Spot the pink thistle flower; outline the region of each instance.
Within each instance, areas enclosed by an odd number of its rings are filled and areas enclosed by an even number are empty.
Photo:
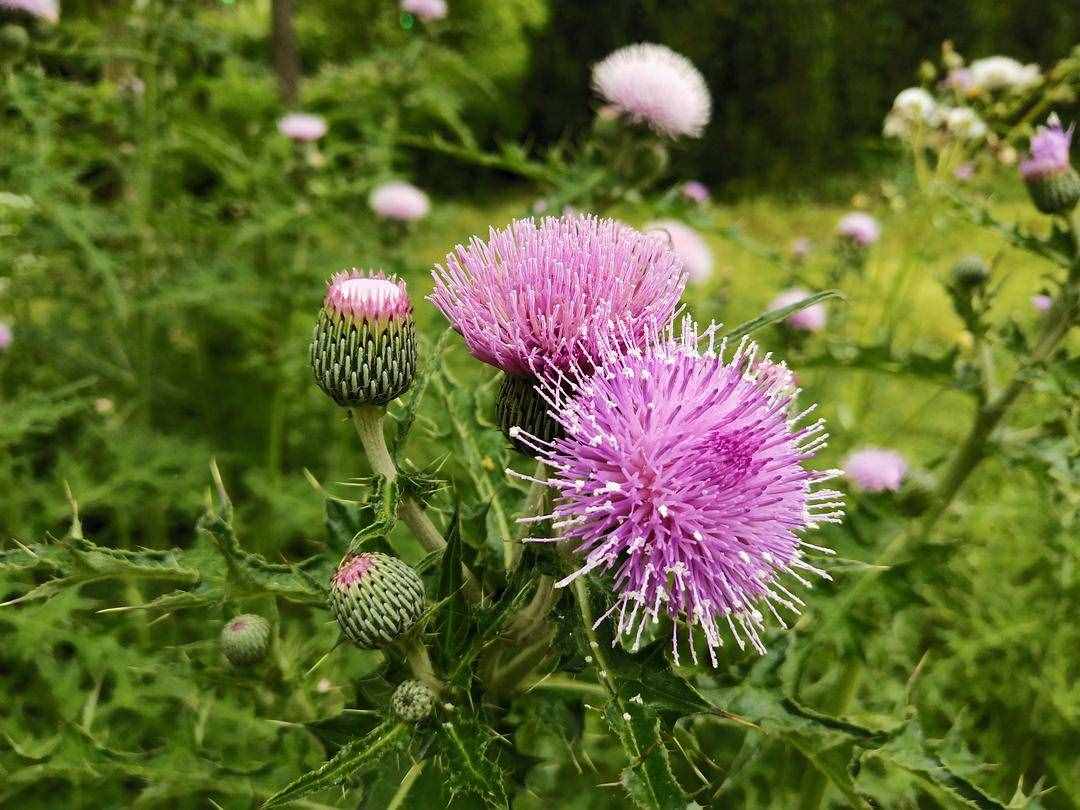
[[[411,14],[425,22],[437,21],[446,17],[448,13],[448,7],[445,0],[401,0],[400,6],[401,10]]]
[[[665,241],[680,259],[692,282],[700,283],[708,280],[713,271],[713,254],[708,244],[695,229],[681,222],[673,220],[660,220],[645,224],[644,229],[647,233]]]
[[[502,230],[490,229],[487,243],[474,237],[466,248],[460,245],[433,271],[434,289],[428,300],[446,316],[476,358],[515,376],[545,373],[550,369],[565,370],[595,354],[598,339],[612,321],[633,323],[632,346],[642,346],[648,334],[666,324],[673,316],[687,279],[679,258],[662,240],[641,233],[617,221],[568,213],[559,218],[521,219]]]
[[[317,141],[327,133],[327,124],[324,118],[318,115],[303,113],[289,113],[278,120],[277,127],[280,134],[296,142],[310,142]]]
[[[794,239],[791,245],[791,254],[793,259],[797,261],[804,261],[809,255],[813,246],[811,240],[807,237],[799,237]]]
[[[633,635],[636,650],[643,631],[662,612],[702,628],[714,667],[724,619],[741,649],[747,642],[761,653],[765,609],[786,627],[777,607],[797,613],[801,602],[780,580],[784,573],[807,585],[798,570],[828,576],[805,559],[803,547],[827,551],[802,540],[799,533],[842,517],[841,493],[830,490],[811,492],[813,486],[839,475],[840,471],[814,472],[804,466],[826,443],[822,419],[800,428],[799,424],[814,408],[789,416],[790,397],[780,379],[755,373],[756,345],[744,338],[731,356],[711,325],[702,335],[688,318],[677,337],[673,326],[638,351],[624,352],[625,336],[611,333],[601,341],[591,375],[575,368],[568,379],[542,381],[540,389],[566,434],[550,443],[526,436],[552,471],[547,484],[556,491],[553,513],[523,522],[549,520],[584,558],[582,568],[556,584],[561,587],[597,568],[611,572],[615,601],[603,618],[615,614],[618,634]],[[677,631],[672,641],[676,662],[679,656]]]
[[[904,457],[892,450],[871,447],[867,447],[849,454],[843,464],[844,475],[852,481],[857,488],[867,492],[898,491],[908,470]]]
[[[594,90],[605,100],[636,122],[647,124],[659,134],[674,138],[679,136],[700,137],[711,117],[711,99],[703,76],[689,60],[663,45],[640,43],[618,49],[593,67],[592,82]]]
[[[60,15],[59,3],[55,0],[0,0],[0,7],[16,11],[21,11],[50,23],[58,23]]]
[[[1024,180],[1044,178],[1067,171],[1071,168],[1070,157],[1071,140],[1074,131],[1074,127],[1064,130],[1057,116],[1052,114],[1047,121],[1047,125],[1038,127],[1030,142],[1030,156],[1019,163],[1019,171]]]
[[[13,333],[11,327],[6,323],[0,321],[0,350],[4,350],[8,348],[13,341]]]
[[[369,206],[381,218],[406,222],[417,221],[427,216],[430,210],[430,202],[428,196],[418,188],[409,183],[401,181],[391,181],[377,186],[369,195]]]
[[[1031,304],[1036,310],[1042,313],[1048,312],[1052,308],[1053,300],[1050,295],[1042,294],[1038,294],[1031,297]]]
[[[817,332],[822,330],[825,326],[827,321],[827,311],[824,303],[820,302],[811,305],[788,316],[785,320],[786,325],[793,329],[801,331]],[[773,299],[768,306],[769,311],[780,309],[797,303],[812,295],[811,291],[796,287],[782,292]]]
[[[370,273],[356,269],[337,272],[329,280],[323,306],[327,311],[360,322],[401,320],[412,315],[412,306],[404,282],[396,278],[388,278],[381,272]]]
[[[868,247],[880,239],[880,226],[875,218],[865,212],[851,212],[840,219],[837,226],[837,232],[840,237],[860,247]]]
[[[953,173],[955,179],[962,182],[966,182],[972,179],[975,173],[975,167],[973,163],[969,162],[959,164],[954,170]]]
[[[707,186],[699,181],[692,180],[685,183],[681,186],[680,192],[684,199],[699,204],[704,204],[710,200],[710,192]]]
[[[969,94],[977,89],[975,78],[970,69],[960,67],[951,69],[942,83],[945,88],[954,90],[961,94]]]

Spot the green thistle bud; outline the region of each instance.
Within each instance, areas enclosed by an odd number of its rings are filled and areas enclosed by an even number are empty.
[[[417,723],[427,718],[433,711],[436,700],[434,692],[427,686],[420,681],[408,680],[399,685],[392,695],[390,707],[393,714],[400,720],[410,723]]]
[[[235,617],[223,627],[220,637],[221,649],[230,663],[236,666],[248,666],[259,662],[264,659],[269,648],[271,627],[267,620],[256,614],[243,614]]]
[[[1027,187],[1031,198],[1036,208],[1044,214],[1066,214],[1073,210],[1080,201],[1080,175],[1070,167],[1065,170],[1050,174],[1033,176],[1027,180]]]
[[[979,257],[974,255],[963,258],[955,264],[951,271],[951,279],[953,286],[959,289],[968,290],[983,286],[989,280],[990,270],[984,261]]]
[[[537,382],[533,377],[505,373],[496,404],[496,422],[515,449],[528,456],[535,458],[537,451],[521,440],[519,431],[524,431],[541,440],[550,441],[562,435],[562,426],[548,414],[548,404],[535,389]]]
[[[0,27],[0,62],[18,63],[29,46],[30,38],[25,28],[17,24],[9,23]]]
[[[341,407],[364,405],[384,406],[407,391],[416,375],[417,353],[412,307],[403,282],[395,278],[387,278],[380,273],[366,274],[355,269],[335,274],[328,283],[327,293],[315,327],[310,350],[310,358],[316,384]]]
[[[332,578],[329,593],[329,606],[344,634],[360,647],[370,649],[382,648],[398,640],[410,630],[423,612],[425,598],[423,582],[411,567],[399,559],[385,554],[365,552],[345,559]]]

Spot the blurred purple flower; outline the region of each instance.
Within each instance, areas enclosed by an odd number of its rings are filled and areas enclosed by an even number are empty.
[[[327,133],[327,123],[321,116],[304,113],[290,113],[279,119],[277,126],[280,134],[296,142],[312,142],[321,138]]]
[[[1060,121],[1056,115],[1051,115],[1046,125],[1038,127],[1030,142],[1030,155],[1018,165],[1020,173],[1024,180],[1043,178],[1066,171],[1070,168],[1070,147],[1074,128],[1063,129]]]
[[[636,122],[647,124],[660,134],[670,137],[700,137],[711,116],[711,99],[703,76],[689,60],[665,46],[648,43],[641,43],[620,48],[595,65],[592,72],[592,86],[600,96]]]
[[[425,193],[410,183],[399,181],[390,181],[382,184],[373,189],[369,197],[369,206],[381,218],[407,222],[415,221],[426,217],[430,210],[430,201]]]
[[[857,488],[869,492],[898,491],[907,472],[907,463],[900,454],[892,450],[868,447],[851,453],[845,460],[843,466],[845,476],[852,481]]]
[[[692,180],[684,183],[680,190],[682,196],[689,201],[699,204],[703,204],[709,201],[710,197],[710,192],[707,186],[699,181]]]
[[[962,182],[966,182],[973,178],[975,171],[975,167],[973,163],[969,162],[965,162],[958,165],[953,171],[954,178]]]
[[[860,247],[867,247],[878,241],[880,237],[880,226],[876,219],[867,213],[855,211],[843,216],[838,223],[837,232],[840,237]]]
[[[11,327],[6,323],[0,321],[0,350],[7,349],[11,344],[13,340],[13,333]]]
[[[426,22],[440,20],[446,17],[448,13],[448,7],[445,0],[401,0],[400,7],[402,11],[409,13]]]
[[[796,330],[814,332],[820,331],[825,327],[827,319],[827,311],[824,303],[818,302],[789,315],[784,322],[791,328]],[[803,288],[792,288],[782,292],[773,299],[768,306],[769,311],[784,308],[805,299],[814,294]]]
[[[643,345],[646,337],[666,325],[673,315],[687,280],[680,260],[663,240],[648,236],[614,220],[569,214],[554,218],[516,220],[503,230],[490,229],[487,242],[474,237],[468,247],[458,246],[433,273],[434,291],[427,297],[450,321],[475,357],[510,374],[528,375],[567,370],[595,354],[598,338],[615,322],[631,324],[633,345]]]
[[[1049,311],[1053,304],[1053,300],[1050,295],[1042,294],[1038,294],[1031,297],[1031,305],[1038,311],[1044,313]]]
[[[812,241],[807,237],[798,237],[792,241],[790,250],[793,259],[797,261],[802,261],[806,259],[812,250]]]
[[[702,236],[693,228],[677,220],[661,220],[647,223],[642,229],[647,233],[664,240],[681,260],[692,282],[699,283],[709,280],[713,271],[713,255],[709,246]]]
[[[609,334],[599,345],[592,376],[574,372],[571,393],[564,393],[566,381],[547,381],[540,385],[566,435],[548,444],[522,433],[552,472],[547,482],[556,492],[553,513],[534,520],[552,519],[561,536],[584,558],[580,569],[556,584],[560,587],[597,568],[610,572],[615,602],[599,621],[613,614],[619,635],[633,636],[632,649],[638,648],[643,632],[662,612],[702,629],[714,667],[725,620],[741,649],[748,643],[763,654],[762,632],[767,612],[785,627],[779,609],[797,614],[802,603],[781,580],[785,574],[805,584],[800,572],[829,576],[805,559],[803,547],[829,551],[802,541],[800,533],[840,519],[843,505],[838,491],[812,489],[840,472],[814,472],[804,466],[825,444],[824,421],[798,426],[809,410],[790,417],[787,381],[755,373],[756,345],[744,338],[732,354],[710,326],[702,335],[687,318],[679,335],[671,327],[639,351],[624,351],[627,335]],[[676,663],[680,659],[677,628],[672,641]]]
[[[24,12],[38,18],[54,24],[59,21],[60,11],[58,0],[0,0],[0,8]]]

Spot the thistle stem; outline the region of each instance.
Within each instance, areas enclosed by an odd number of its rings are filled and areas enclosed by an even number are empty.
[[[352,409],[352,420],[373,471],[391,481],[396,480],[398,476],[398,470],[388,450],[383,430],[383,420],[385,416],[385,409],[373,406],[360,406]],[[439,551],[445,548],[446,542],[431,520],[425,514],[418,503],[411,496],[404,496],[399,500],[398,515],[410,529],[421,545],[428,552]]]
[[[398,641],[396,645],[405,658],[414,676],[430,688],[439,696],[446,690],[445,684],[436,675],[425,644],[415,633],[410,633],[404,638]]]

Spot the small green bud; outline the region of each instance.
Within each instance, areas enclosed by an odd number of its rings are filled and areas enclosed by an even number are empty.
[[[25,28],[17,24],[9,23],[0,27],[0,62],[18,63],[30,45],[30,37]]]
[[[984,285],[989,280],[990,271],[987,265],[980,257],[972,255],[965,257],[956,263],[950,273],[952,283],[957,289],[970,290]]]
[[[1029,177],[1026,182],[1030,196],[1036,208],[1044,214],[1067,214],[1075,208],[1080,199],[1080,175],[1070,166],[1061,171]]]
[[[329,593],[329,605],[343,633],[361,648],[372,649],[382,648],[398,640],[412,628],[423,612],[425,601],[424,585],[418,574],[407,564],[398,558],[375,552],[366,552],[344,559],[332,578]]]
[[[432,713],[436,701],[436,697],[432,690],[420,681],[408,680],[399,685],[392,695],[390,707],[393,715],[404,722],[417,723],[427,718]]]
[[[271,627],[267,620],[256,614],[242,614],[233,618],[223,627],[220,637],[221,648],[228,661],[235,666],[248,666],[259,662],[264,659],[269,648]]]
[[[407,391],[414,379],[417,367],[417,353],[412,307],[403,282],[376,274],[366,274],[356,270],[335,274],[329,282],[327,293],[316,323],[310,349],[310,359],[316,384],[341,407],[353,407],[361,405],[384,406]]]
[[[522,430],[541,440],[551,441],[562,435],[562,426],[549,415],[547,403],[536,390],[537,380],[530,376],[504,374],[503,380],[496,403],[496,422],[513,447],[527,456],[536,457],[536,450],[522,441],[519,434]]]

